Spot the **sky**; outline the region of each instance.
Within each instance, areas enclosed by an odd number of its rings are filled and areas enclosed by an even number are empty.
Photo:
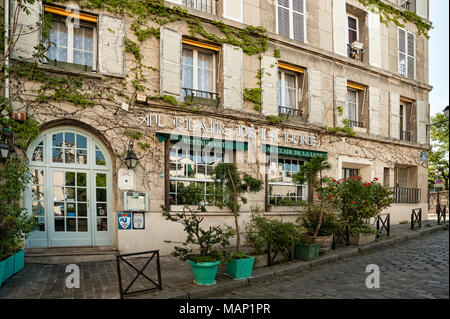
[[[430,94],[430,110],[431,116],[443,111],[446,106],[449,105],[449,4],[450,0],[429,0],[430,12],[430,20],[435,28],[430,31],[429,50],[429,75],[430,77],[429,84],[434,87]]]

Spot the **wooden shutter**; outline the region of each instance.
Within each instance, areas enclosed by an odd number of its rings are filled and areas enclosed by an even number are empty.
[[[380,112],[381,108],[380,89],[373,87],[369,87],[369,133],[373,135],[380,135],[381,133],[381,121]]]
[[[428,0],[416,0],[416,14],[423,18],[428,19]]]
[[[279,34],[286,37],[290,37],[290,18],[289,20],[290,13],[289,6],[289,0],[277,0],[277,17],[278,21],[277,28],[278,34]]]
[[[390,112],[390,137],[394,139],[399,139],[400,137],[400,96],[398,93],[390,92],[389,98]]]
[[[381,36],[380,31],[381,33],[380,22],[380,17],[378,13],[375,13],[369,10],[368,13],[368,21],[369,43],[369,64],[376,67],[381,67]]]
[[[223,96],[223,104],[225,109],[242,110],[243,104],[243,52],[241,48],[227,44],[223,44],[223,69],[224,67],[223,76],[224,85]]]
[[[223,13],[224,18],[225,18],[240,22],[242,23],[243,21],[243,0],[224,0],[223,3],[223,8],[224,15]],[[215,0],[213,0],[214,3]]]
[[[406,31],[402,29],[398,28],[398,58],[399,70],[399,74],[406,76]]]
[[[323,125],[324,121],[322,94],[322,73],[317,70],[308,69],[308,119],[309,123],[319,125]]]
[[[413,33],[409,32],[407,34],[407,77],[411,79],[415,79],[415,37]]]
[[[34,47],[38,45],[41,39],[41,33],[38,24],[40,21],[40,16],[42,13],[42,1],[37,0],[33,3],[25,3],[24,5],[28,9],[30,14],[28,14],[18,7],[18,1],[11,1],[10,14],[10,27],[11,33],[14,26],[14,13],[19,9],[19,14],[17,20],[17,25],[15,33],[11,35],[13,42],[13,49],[10,56],[15,59],[32,59],[35,52]]]
[[[160,95],[169,94],[179,97],[181,96],[181,65],[182,43],[182,38],[181,33],[161,26],[160,35]]]
[[[98,44],[100,73],[106,74],[107,75],[123,77],[124,75],[125,61],[124,24],[124,19],[105,15],[101,15],[99,19],[99,39]]]
[[[265,115],[278,115],[278,100],[277,96],[278,72],[277,59],[273,57],[269,56],[263,56],[261,60],[262,76],[262,113]]]
[[[304,14],[304,0],[292,0],[292,6],[293,34],[293,38],[298,41],[305,42],[305,30],[304,25],[305,27]]]
[[[416,117],[417,133],[416,131],[417,139],[417,143],[420,144],[427,144],[427,130],[426,125],[428,121],[427,122],[426,102],[422,100],[418,100],[416,103]]]
[[[334,76],[334,107],[335,121],[334,125],[337,127],[343,125],[342,121],[346,118],[347,110],[347,78],[339,76]],[[340,113],[338,109],[342,107],[342,113]]]
[[[333,42],[334,52],[343,56],[347,56],[346,34],[347,30],[347,25],[346,18],[347,20],[346,7],[346,0],[333,0]]]

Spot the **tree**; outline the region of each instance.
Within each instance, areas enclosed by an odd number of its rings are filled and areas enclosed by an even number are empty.
[[[326,158],[328,157],[316,156],[304,165],[300,171],[293,176],[293,180],[300,184],[305,184],[303,183],[308,182],[317,194],[320,202],[319,207],[319,219],[315,230],[313,235],[313,239],[317,237],[322,223],[324,207],[324,191],[323,184],[326,180],[324,175],[324,171],[331,169],[331,165]]]
[[[247,193],[252,193],[259,192],[262,188],[262,181],[258,179],[254,178],[247,174],[243,174],[239,172],[235,164],[231,163],[220,163],[214,168],[213,173],[216,181],[219,185],[217,192],[223,194],[224,201],[218,203],[219,207],[227,206],[234,215],[236,238],[236,253],[240,253],[240,236],[238,218],[238,213],[241,206],[239,201],[244,204],[248,201],[243,195]],[[223,184],[223,188],[219,186]]]
[[[434,187],[435,175],[435,170],[440,168],[442,172],[442,177],[444,181],[446,191],[449,190],[449,146],[449,123],[447,119],[443,113],[439,113],[432,117],[430,130],[432,150],[429,153],[428,159],[429,161],[428,175],[429,177],[429,187],[432,188]],[[432,123],[440,123],[434,125]]]

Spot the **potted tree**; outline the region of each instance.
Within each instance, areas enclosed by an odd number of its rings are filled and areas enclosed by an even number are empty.
[[[0,170],[0,272],[2,271],[0,282],[4,281],[23,268],[24,262],[24,256],[23,249],[26,237],[34,230],[37,224],[34,217],[29,215],[26,209],[22,208],[19,203],[23,192],[30,180],[30,176],[27,169],[22,160],[15,156],[6,161],[4,168]]]
[[[193,273],[195,283],[201,285],[211,285],[215,283],[218,266],[225,255],[224,248],[230,245],[229,240],[234,234],[233,228],[229,227],[216,226],[202,229],[201,224],[204,218],[199,216],[200,211],[204,213],[205,209],[202,204],[198,204],[196,208],[192,208],[188,203],[188,198],[192,200],[191,203],[201,203],[203,199],[201,189],[193,184],[182,188],[182,192],[178,195],[182,197],[182,202],[186,203],[181,213],[171,213],[164,204],[161,206],[163,216],[168,220],[182,224],[187,235],[182,247],[175,246],[172,255],[178,258],[182,261],[187,261],[191,266]]]
[[[372,218],[376,217],[382,210],[390,206],[393,201],[392,192],[389,188],[378,183],[378,179],[374,178],[371,182],[364,182],[361,177],[353,176],[346,179],[328,181],[328,185],[326,190],[330,195],[330,201],[335,207],[341,211],[340,217],[343,227],[349,232],[349,244],[360,245],[375,241],[376,235],[376,229],[370,222]]]
[[[320,156],[312,157],[310,161],[305,164],[299,172],[293,175],[293,178],[296,183],[301,184],[308,183],[313,189],[316,194],[319,203],[311,203],[307,206],[311,213],[317,216],[315,222],[309,222],[305,219],[303,225],[310,233],[302,237],[296,246],[296,256],[297,258],[309,260],[318,256],[320,249],[320,243],[322,240],[317,239],[322,226],[324,213],[326,209],[326,200],[329,199],[329,195],[327,195],[324,183],[327,181],[327,177],[324,176],[324,172],[332,167],[331,166],[326,157]],[[306,218],[311,217],[311,215],[307,215]]]
[[[237,279],[242,279],[251,276],[254,262],[254,257],[247,255],[240,251],[240,230],[238,218],[238,214],[242,203],[246,203],[247,201],[243,194],[259,192],[262,188],[262,181],[258,179],[254,178],[247,174],[243,174],[239,172],[235,164],[231,163],[221,163],[216,165],[213,171],[213,174],[217,183],[222,186],[217,188],[219,193],[223,195],[224,202],[217,203],[220,208],[225,206],[230,210],[234,217],[236,238],[236,247],[235,254],[231,256],[230,261],[226,264],[227,273]]]

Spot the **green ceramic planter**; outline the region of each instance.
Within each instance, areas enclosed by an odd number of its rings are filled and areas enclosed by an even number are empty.
[[[220,264],[220,260],[215,262],[199,262],[197,263],[188,259],[187,262],[191,265],[194,277],[194,282],[199,285],[211,285],[215,284],[215,278],[217,273],[218,265]]]
[[[227,263],[226,268],[228,274],[237,279],[243,279],[251,276],[252,274],[253,267],[255,258],[249,256],[248,258],[242,259],[236,259],[232,261]]]
[[[0,262],[0,287],[1,287],[3,280],[3,276],[5,265],[3,262],[4,261]]]
[[[296,244],[295,247],[295,256],[297,259],[306,260],[311,260],[318,257],[319,255],[320,248],[320,244],[309,244],[311,245],[305,244]]]
[[[18,252],[14,255],[14,273],[16,273],[23,269],[24,267],[24,250],[22,250]]]
[[[14,274],[14,255],[13,255],[2,261],[3,264],[4,262],[3,278],[3,282],[5,281]]]

